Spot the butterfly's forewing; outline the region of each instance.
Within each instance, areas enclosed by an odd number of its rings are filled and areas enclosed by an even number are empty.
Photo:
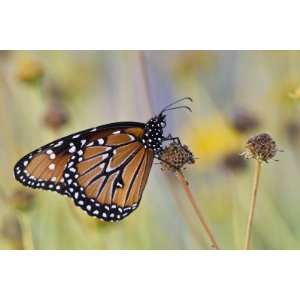
[[[28,154],[18,161],[14,169],[15,178],[24,185],[35,189],[36,188],[55,191],[59,193],[68,195],[64,181],[63,172],[72,154],[69,151],[70,145],[66,139],[60,139],[44,146]]]
[[[77,205],[92,215],[107,221],[119,220],[125,217],[137,207],[141,198],[153,161],[153,150],[145,149],[140,140],[144,133],[145,124],[133,122],[122,122],[101,126],[76,133],[55,141],[36,150],[22,158],[16,165],[14,170],[16,179],[23,184],[32,188],[38,188],[55,191],[72,197]]]
[[[90,215],[96,216],[107,221],[112,221],[121,220],[132,212],[138,205],[142,195],[153,161],[153,151],[150,149],[145,149],[143,145],[140,141],[144,131],[143,126],[137,127],[118,128],[110,131],[104,135],[100,131],[90,135],[86,146],[71,157],[64,174],[65,182],[68,190],[72,196],[76,204],[86,211]]]

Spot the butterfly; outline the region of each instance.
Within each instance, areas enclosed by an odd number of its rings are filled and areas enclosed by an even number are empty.
[[[164,129],[166,125],[166,111],[181,108],[191,109],[187,105],[175,106],[175,104],[185,100],[193,100],[186,96],[168,105],[158,114],[145,123],[133,122],[122,122],[107,124],[75,133],[54,141],[37,149],[21,158],[14,167],[15,178],[24,185],[34,189],[50,190],[72,198],[74,203],[90,215],[105,221],[120,221],[129,215],[138,207],[155,157],[159,159],[165,141],[173,141],[180,143],[179,137],[164,136]]]

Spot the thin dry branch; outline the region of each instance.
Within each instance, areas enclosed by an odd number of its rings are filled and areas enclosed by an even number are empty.
[[[178,180],[182,186],[188,197],[194,209],[196,214],[206,233],[211,243],[212,248],[216,249],[220,249],[217,242],[212,233],[205,219],[201,210],[197,204],[197,203],[194,197],[184,176],[180,170],[176,171],[176,176]]]

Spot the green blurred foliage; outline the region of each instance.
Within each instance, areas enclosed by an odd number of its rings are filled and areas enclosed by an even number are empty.
[[[300,249],[300,184],[300,142],[300,52],[294,51],[146,51],[143,55],[136,51],[0,51],[0,162],[0,249],[210,249],[206,237],[186,196],[172,173],[161,172],[159,165],[154,165],[139,209],[122,222],[114,224],[101,222],[90,217],[73,205],[72,200],[50,192],[26,189],[13,179],[13,166],[19,158],[36,148],[64,135],[101,124],[128,120],[144,122],[168,103],[183,96],[191,96],[194,100],[192,105],[193,113],[179,111],[169,112],[167,132],[180,137],[183,143],[187,144],[197,157],[196,164],[187,167],[185,175],[222,249],[238,249],[242,248],[249,205],[254,161],[243,162],[239,156],[248,138],[256,133],[269,132],[284,152],[277,155],[279,162],[272,162],[263,166],[253,233],[253,249]],[[144,85],[148,77],[149,91]]]

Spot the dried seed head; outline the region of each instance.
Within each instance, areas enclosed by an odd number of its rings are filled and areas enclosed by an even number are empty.
[[[246,111],[240,111],[232,118],[233,126],[238,132],[242,133],[246,133],[258,127],[260,122],[259,121],[256,116]]]
[[[245,160],[237,153],[233,153],[233,152],[224,156],[222,163],[223,168],[229,171],[236,172],[244,170],[247,166],[247,164]]]
[[[62,102],[53,100],[49,102],[49,106],[44,116],[44,120],[43,120],[45,125],[53,130],[57,130],[66,124],[69,120],[69,115]]]
[[[243,156],[247,159],[253,158],[261,162],[267,162],[275,156],[278,150],[275,142],[271,137],[270,135],[266,133],[262,133],[250,138],[247,142],[246,147],[246,151],[241,154]]]
[[[15,208],[21,211],[27,211],[34,207],[34,193],[31,192],[23,189],[19,189],[15,191],[9,199],[11,205]]]
[[[193,154],[188,148],[186,145],[182,145],[174,142],[165,147],[158,158],[161,160],[161,169],[164,171],[168,170],[169,171],[174,171],[174,172],[181,169],[187,164],[191,164],[195,163],[195,160]]]
[[[4,215],[2,221],[2,223],[0,227],[0,232],[1,236],[5,238],[5,240],[8,240],[10,245],[13,249],[19,250],[23,249],[22,236],[22,229],[19,221],[17,217],[15,216],[8,215]]]
[[[287,136],[292,143],[297,143],[299,141],[300,133],[300,122],[292,120],[293,121],[290,121],[286,124],[285,128]]]

